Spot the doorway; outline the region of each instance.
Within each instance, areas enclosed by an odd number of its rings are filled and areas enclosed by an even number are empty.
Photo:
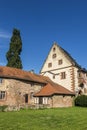
[[[43,104],[43,97],[39,97],[39,104]]]
[[[25,103],[28,103],[28,94],[25,94]]]

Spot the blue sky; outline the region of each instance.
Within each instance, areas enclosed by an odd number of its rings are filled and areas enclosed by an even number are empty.
[[[23,46],[22,47],[21,60],[22,58],[23,69],[28,71],[34,69],[35,73],[39,73],[45,59],[46,58],[49,51],[52,46],[53,42],[57,42],[61,47],[68,51],[75,60],[83,67],[87,69],[87,62],[86,58],[87,54],[87,0],[14,0],[0,0],[0,65],[1,65],[5,66],[7,62],[6,57],[5,55],[9,48],[10,38],[11,38],[13,29],[16,28],[20,30],[22,41]]]

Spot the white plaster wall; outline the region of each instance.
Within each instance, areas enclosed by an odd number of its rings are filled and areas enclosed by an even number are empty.
[[[63,69],[52,71],[52,72],[56,74],[57,72],[58,74],[59,75],[55,75],[55,79],[53,79],[53,74],[51,74],[48,72],[45,73],[44,76],[48,76],[50,79],[56,83],[57,83],[70,90],[71,90],[71,80],[70,71],[70,67],[68,68]],[[65,79],[61,79],[61,72],[65,72],[66,74],[66,78]]]
[[[44,72],[51,70],[57,69],[65,67],[70,66],[72,65],[69,60],[69,58],[68,60],[65,56],[58,47],[59,46],[54,45],[51,50],[50,53],[49,53],[47,58],[41,70],[41,73]],[[59,60],[62,59],[63,60],[63,64],[59,65],[58,64],[58,60]],[[56,58],[52,58],[52,55],[55,54],[56,52],[57,57],[56,55]],[[48,67],[48,63],[52,63],[52,67]],[[53,50],[54,46],[56,48],[55,52]]]
[[[51,49],[51,50],[47,58],[41,71],[41,74],[45,76],[47,76],[52,80],[57,83],[70,90],[71,90],[71,78],[70,71],[72,64],[68,58],[64,54],[57,45],[54,45]],[[61,72],[65,72],[66,74],[66,79],[61,79],[61,74],[60,76]],[[63,63],[60,65],[58,65],[58,60],[59,60],[62,59]],[[56,58],[52,58],[52,55],[55,54],[57,55]],[[48,63],[52,63],[52,67],[48,67]],[[58,74],[59,75],[55,75],[55,79],[53,79],[53,74],[50,73]],[[55,47],[56,48],[54,53],[53,49]],[[77,85],[77,82],[76,83]]]

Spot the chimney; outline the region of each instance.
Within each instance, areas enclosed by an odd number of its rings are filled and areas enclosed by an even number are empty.
[[[34,73],[34,70],[33,69],[28,72]]]

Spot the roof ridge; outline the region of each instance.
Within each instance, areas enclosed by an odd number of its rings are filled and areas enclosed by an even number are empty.
[[[57,45],[63,52],[66,56],[69,56],[67,57],[71,60],[72,64],[76,65],[77,67],[81,68],[81,67],[77,62],[71,55],[71,54],[59,45],[57,43]]]
[[[16,68],[9,67],[5,66],[0,66],[0,77],[9,78],[17,79],[21,80],[25,80],[29,81],[42,83],[46,83],[46,82],[40,75],[36,74],[26,71]]]

